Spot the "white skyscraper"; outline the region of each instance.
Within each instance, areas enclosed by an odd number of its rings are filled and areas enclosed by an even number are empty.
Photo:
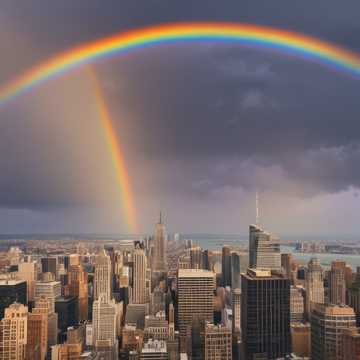
[[[106,299],[110,300],[112,296],[112,291],[111,293],[112,285],[111,287],[112,281],[112,273],[111,269],[112,269],[110,256],[107,255],[104,249],[97,254],[95,261],[95,265],[94,288],[94,299],[98,299],[101,294],[105,294]]]
[[[160,216],[159,223],[156,224],[155,230],[154,245],[153,268],[154,271],[166,271],[166,247],[167,237],[165,225],[162,222],[162,215],[160,211]]]
[[[147,259],[144,251],[138,244],[136,248],[133,252],[133,278],[131,292],[131,302],[138,304],[144,304],[149,300],[147,294],[146,281],[147,263]]]
[[[323,270],[318,259],[313,257],[308,264],[308,268],[306,272],[305,283],[306,295],[305,300],[306,298],[306,311],[308,318],[316,303],[324,304],[324,289],[323,274]]]
[[[107,298],[106,294],[101,293],[98,299],[94,301],[93,306],[93,329],[92,333],[93,345],[97,351],[106,353],[106,359],[117,359],[117,348],[116,327],[117,309],[116,304],[114,299],[111,300]]]
[[[274,270],[281,270],[281,260],[280,245],[278,240],[273,238],[271,234],[263,230],[260,226],[256,225],[250,225],[249,230],[249,268],[266,268]]]

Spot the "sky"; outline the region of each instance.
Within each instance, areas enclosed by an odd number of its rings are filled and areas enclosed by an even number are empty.
[[[162,208],[169,232],[198,233],[247,234],[247,224],[255,222],[255,191],[259,192],[261,225],[285,239],[360,239],[358,228],[360,169],[357,165],[360,159],[360,80],[283,54],[231,44],[201,43],[180,43],[144,49],[119,57],[100,60],[91,65],[98,77],[125,157],[133,191],[139,232],[151,232]],[[44,84],[0,109],[0,233],[128,233],[117,182],[103,130],[96,112],[94,96],[87,69],[80,68]],[[230,21],[270,26],[318,37],[360,53],[360,1],[348,0],[345,5],[336,0],[298,1],[224,1],[92,0],[50,2],[46,0],[2,0],[0,7],[0,85],[37,63],[76,45],[130,29],[178,21]]]

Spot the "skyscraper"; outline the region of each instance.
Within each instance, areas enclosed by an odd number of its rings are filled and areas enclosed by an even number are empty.
[[[15,302],[22,303],[20,304],[27,305],[27,285],[26,281],[22,280],[0,280],[0,319],[4,318],[4,313],[5,309]]]
[[[290,353],[291,346],[290,339],[290,283],[289,279],[274,273],[272,274],[270,270],[248,269],[247,274],[242,274],[241,307],[241,319],[242,335],[244,342],[244,349],[248,360],[259,359],[274,359],[282,357]]]
[[[78,257],[71,255],[70,258],[70,264],[68,273],[69,277],[69,295],[73,296],[78,298],[78,316],[80,321],[88,319],[88,277],[87,272],[85,272],[82,265],[78,261]]]
[[[306,304],[305,308],[308,319],[314,306],[314,304],[319,303],[321,304],[324,303],[324,291],[323,272],[322,268],[318,259],[317,258],[313,258],[309,261],[307,270],[305,276],[305,286],[306,294],[305,301],[306,299],[305,305]]]
[[[232,315],[233,313],[232,328],[233,334],[240,334],[241,332],[241,290],[238,288],[236,288],[232,290]]]
[[[274,239],[270,233],[264,231],[263,229],[256,225],[250,225],[249,230],[249,268],[268,268],[274,270],[281,270],[281,262],[280,245],[278,240]]]
[[[55,279],[57,275],[57,259],[54,257],[45,257],[47,258],[42,258],[41,261],[42,273],[46,273],[49,272],[53,274]]]
[[[230,272],[231,276],[231,288],[234,289],[240,289],[241,287],[241,275],[240,277],[241,269],[241,257],[239,253],[235,251],[232,251],[231,254],[231,260],[230,258],[231,266]]]
[[[304,290],[302,287],[298,286],[291,286],[290,289],[290,321],[293,322],[299,322],[303,321],[304,317]]]
[[[360,336],[359,329],[354,327],[355,328],[350,328],[342,330],[342,336],[340,350],[340,355],[339,359],[342,360],[358,360],[360,357]]]
[[[342,333],[344,329],[356,327],[356,320],[354,310],[347,306],[341,305],[343,306],[333,305],[315,304],[314,308],[311,315],[311,359],[316,360],[335,360],[340,359],[341,353],[341,347]]]
[[[345,274],[346,264],[344,261],[336,260],[331,263],[330,278],[330,302],[337,305],[346,303],[346,289]]]
[[[215,286],[215,275],[212,271],[189,269],[179,269],[177,282],[178,296],[178,319],[181,341],[181,349],[186,351],[186,339],[187,327],[192,325],[193,320],[196,316],[197,319],[212,322],[213,320],[213,293]]]
[[[105,249],[102,249],[97,255],[95,259],[95,264],[94,287],[94,298],[95,300],[99,298],[100,294],[105,294],[107,299],[111,299],[112,295],[112,265],[110,257],[106,253]]]
[[[147,295],[146,282],[147,263],[147,259],[144,250],[138,244],[133,252],[133,275],[131,293],[131,302],[137,304],[145,304],[149,299]]]
[[[206,323],[205,328],[205,355],[204,360],[216,360],[220,359],[223,360],[232,360],[232,336],[231,330],[226,327],[222,325],[215,325],[211,323]]]
[[[34,289],[35,283],[37,279],[37,267],[35,262],[20,262],[18,266],[18,278],[21,280],[25,280],[27,284],[27,300],[31,302],[34,300]]]
[[[162,272],[166,271],[166,244],[167,238],[166,229],[163,223],[162,222],[162,215],[160,211],[160,216],[159,223],[156,224],[155,230],[154,243],[153,266],[153,270]]]
[[[102,352],[106,355],[106,359],[117,359],[117,349],[116,326],[116,305],[114,299],[110,300],[105,293],[100,293],[98,299],[94,301],[93,306],[93,344],[95,348],[98,352]]]
[[[28,307],[18,303],[14,303],[5,309],[5,317],[0,322],[0,360],[24,360],[26,355],[27,331],[27,323]]]
[[[231,262],[230,247],[225,245],[222,248],[222,287],[231,286]]]
[[[35,285],[35,291],[34,295],[35,301],[37,301],[43,296],[46,298],[49,303],[49,312],[54,312],[55,310],[55,299],[61,296],[61,283],[58,281],[38,281]]]

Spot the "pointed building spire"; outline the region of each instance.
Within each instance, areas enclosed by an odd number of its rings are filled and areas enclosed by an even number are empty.
[[[162,213],[160,209],[159,225],[160,224],[162,224]]]
[[[255,198],[256,202],[256,224],[257,226],[261,225],[259,223],[259,197],[257,189],[256,191],[256,200]]]

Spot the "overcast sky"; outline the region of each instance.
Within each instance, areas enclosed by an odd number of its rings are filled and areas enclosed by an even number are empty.
[[[94,64],[128,164],[140,231],[151,231],[161,208],[170,232],[235,233],[246,234],[248,224],[255,221],[255,190],[259,189],[261,222],[266,228],[285,238],[360,238],[358,224],[360,205],[358,190],[360,183],[360,80],[283,54],[245,48],[235,44],[201,43],[164,45],[101,61]],[[95,110],[93,90],[86,69],[78,69],[37,88],[0,109],[0,233],[127,233],[118,188],[104,133]],[[176,21],[221,21],[244,22],[272,26],[316,36],[360,52],[360,1],[347,0],[345,5],[337,0],[295,1],[227,1],[83,0],[71,1],[25,0],[2,0],[0,7],[0,83],[4,83],[38,62],[75,45],[128,29]]]

